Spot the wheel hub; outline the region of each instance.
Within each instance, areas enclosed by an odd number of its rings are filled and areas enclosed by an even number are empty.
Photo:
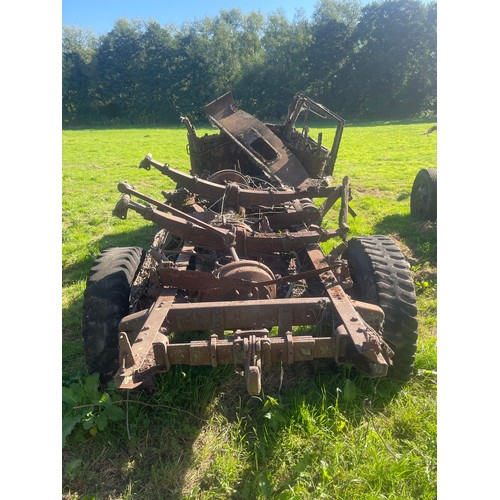
[[[243,280],[249,284],[244,283],[240,286],[229,289],[213,289],[202,292],[198,298],[202,301],[239,300],[253,300],[272,299],[276,298],[276,285],[258,285],[259,282],[267,282],[275,279],[274,275],[268,267],[259,262],[248,260],[239,260],[224,265],[213,273],[217,278],[230,278]]]

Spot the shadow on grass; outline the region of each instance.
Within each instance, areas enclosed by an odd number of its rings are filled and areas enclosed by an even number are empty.
[[[185,127],[177,122],[173,123],[157,124],[141,124],[119,123],[109,123],[79,124],[81,125],[64,123],[61,130],[65,131],[95,130],[100,130],[104,131],[111,130],[133,130],[137,129],[152,130],[178,130]],[[200,120],[201,125],[207,127],[211,127],[210,123],[206,120]]]
[[[82,259],[63,269],[62,276],[63,286],[68,285],[78,280],[86,279],[93,264],[99,253],[109,248],[116,247],[121,247],[138,246],[148,250],[150,246],[154,236],[159,229],[156,225],[147,225],[135,230],[117,234],[109,234],[98,241],[97,245],[98,251],[89,253]]]
[[[429,117],[419,118],[404,118],[398,119],[398,118],[383,120],[375,120],[351,119],[346,119],[347,123],[346,126],[359,127],[372,127],[376,126],[379,127],[383,126],[404,125],[410,125],[422,123],[431,123],[436,121],[436,117],[430,116]]]
[[[299,425],[303,427],[299,434],[308,431],[308,415],[335,420],[340,415],[352,426],[360,426],[366,418],[367,403],[373,413],[381,412],[402,387],[401,383],[387,380],[375,381],[325,362],[295,363],[285,369],[282,377],[279,365],[263,379],[264,396],[260,398],[248,396],[244,379],[234,374],[233,366],[211,367],[175,367],[170,373],[155,377],[156,393],[149,395],[141,391],[132,391],[129,397],[128,423],[113,424],[107,431],[81,441],[72,435],[64,452],[64,464],[81,461],[81,468],[71,474],[65,473],[63,480],[64,491],[105,498],[124,495],[133,484],[133,496],[145,498],[184,498],[208,492],[228,498],[254,498],[276,494],[297,481],[305,468],[312,470],[316,457],[308,451],[293,468],[282,485],[271,477],[279,454],[282,433]],[[246,454],[235,459],[244,461],[244,471],[231,483],[232,493],[228,494],[221,483],[229,478],[220,477],[221,468],[211,469],[218,460],[224,460],[230,448],[240,443]],[[344,399],[338,389],[343,390],[346,378],[353,380],[357,389],[355,398],[349,402]]]
[[[70,435],[63,453],[63,491],[68,495],[77,493],[79,497],[91,497],[108,498],[125,495],[134,482],[134,494],[140,494],[142,498],[182,498],[183,478],[193,464],[193,446],[207,420],[207,408],[211,405],[219,387],[234,373],[232,367],[211,368],[212,367],[176,367],[168,374],[155,378],[156,390],[151,396],[140,390],[130,392],[127,422],[110,422],[104,431],[92,436],[82,428]],[[81,318],[83,307],[83,290],[74,292],[73,297],[63,308],[63,350],[62,355],[63,379],[67,382],[86,377],[83,343],[81,335]],[[64,269],[62,275],[63,285],[69,286],[86,279],[93,264],[99,253],[108,248],[130,246],[138,246],[148,249],[158,228],[154,225],[147,225],[136,230],[114,235],[107,235],[97,243],[95,252],[88,253],[85,257]],[[122,400],[119,404],[124,408],[127,391],[112,391]]]
[[[210,368],[212,367],[175,367],[168,373],[154,378],[155,391],[151,394],[139,389],[128,392],[115,390],[110,392],[119,398],[118,404],[127,412],[126,421],[110,422],[105,430],[92,436],[81,428],[70,435],[63,453],[63,492],[76,494],[80,497],[107,498],[145,498],[157,499],[170,498],[183,498],[184,478],[193,465],[196,443],[204,426],[210,425],[210,407],[220,387],[233,375],[230,367]],[[70,465],[77,463],[78,467]]]
[[[282,441],[291,433],[297,434],[297,443],[307,435],[318,431],[318,426],[322,427],[322,440],[336,438],[335,425],[347,423],[350,427],[359,428],[370,418],[369,413],[375,415],[383,411],[404,386],[403,382],[386,379],[373,380],[326,361],[296,363],[285,368],[283,375],[278,368],[263,381],[264,397],[252,398],[243,392],[243,381],[233,381],[225,387],[220,402],[221,410],[229,422],[241,421],[239,434],[248,454],[259,465],[247,467],[235,486],[237,490],[231,498],[247,498],[274,497],[301,480],[305,470],[316,471],[319,441],[315,443],[307,437],[309,449],[292,450],[291,466],[285,475],[286,479],[281,482],[272,473],[280,473],[276,464],[284,462]],[[343,395],[346,380],[353,382],[357,389],[354,398],[348,401]]]
[[[410,264],[414,265],[418,262],[428,262],[433,266],[437,266],[437,223],[428,221],[420,222],[414,221],[410,215],[405,215],[395,214],[386,217],[374,225],[374,234],[397,234],[399,239],[407,246],[411,249],[413,258],[409,258]]]

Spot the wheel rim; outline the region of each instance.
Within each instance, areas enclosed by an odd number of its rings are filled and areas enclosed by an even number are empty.
[[[415,212],[419,215],[425,214],[429,201],[429,197],[430,195],[428,187],[424,184],[420,184],[415,192],[414,203]]]
[[[209,177],[209,180],[214,183],[223,184],[230,182],[236,183],[246,187],[248,183],[244,175],[236,171],[232,170],[222,170],[217,172]]]

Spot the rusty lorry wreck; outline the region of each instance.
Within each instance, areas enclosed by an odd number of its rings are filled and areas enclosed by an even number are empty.
[[[262,390],[262,374],[271,370],[273,364],[319,359],[350,365],[371,377],[411,378],[417,337],[416,298],[409,266],[394,240],[382,235],[349,239],[348,214],[355,215],[349,204],[352,194],[347,176],[337,186],[331,181],[345,121],[340,116],[302,94],[295,95],[283,124],[266,124],[237,107],[230,92],[205,106],[208,119],[220,131],[200,137],[188,118],[180,117],[186,127],[191,167],[189,174],[156,160],[149,153],[140,164],[140,168],[158,171],[176,183],[174,191],[162,192],[161,199],[152,198],[124,181],[117,186],[122,195],[112,214],[124,219],[130,209],[160,227],[147,253],[140,247],[107,248],[93,264],[84,297],[83,334],[88,369],[106,379],[113,377],[118,388],[133,389],[150,382],[155,375],[169,371],[173,365],[234,365],[236,372],[245,377],[248,394],[257,396]],[[325,146],[321,132],[314,140],[309,134],[309,116],[333,121],[335,132],[331,149]],[[336,204],[338,208],[338,228],[326,228],[324,222]],[[187,338],[193,333],[189,342],[177,341],[181,332]],[[296,128],[299,115],[303,121],[302,131]],[[327,253],[322,250],[326,245],[333,249]]]

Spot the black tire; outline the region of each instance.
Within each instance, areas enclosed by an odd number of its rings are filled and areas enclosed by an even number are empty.
[[[435,221],[437,217],[437,173],[436,169],[428,168],[430,169],[421,169],[416,176],[412,188],[410,203],[410,211],[412,216],[415,220],[422,221],[426,220]]]
[[[347,251],[343,254],[348,261],[350,271],[353,282],[352,298],[379,305],[385,313],[385,318],[383,328],[383,338],[395,353],[392,359],[393,363],[388,372],[388,377],[406,380],[412,378],[418,330],[416,295],[409,264],[393,240],[387,236],[378,235],[369,237],[355,238],[349,241]]]
[[[82,324],[82,329],[87,367],[89,373],[99,373],[102,382],[109,381],[118,369],[118,325],[121,319],[128,314],[131,285],[144,258],[144,250],[139,247],[108,248],[99,255],[90,271],[84,296]]]

